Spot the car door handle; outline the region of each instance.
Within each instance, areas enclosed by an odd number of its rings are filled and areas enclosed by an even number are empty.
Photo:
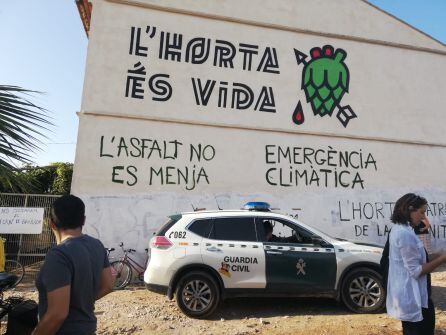
[[[205,250],[212,252],[222,252],[222,250],[216,247],[212,246],[213,247],[209,247]]]
[[[279,251],[266,251],[267,254],[271,254],[280,255],[283,253]]]

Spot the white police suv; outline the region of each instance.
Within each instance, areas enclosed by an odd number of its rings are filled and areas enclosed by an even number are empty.
[[[383,287],[379,263],[383,248],[333,238],[288,216],[270,212],[268,203],[248,203],[243,210],[202,211],[173,215],[151,240],[151,258],[144,275],[144,280],[148,289],[155,292],[166,294],[170,300],[175,295],[178,306],[189,317],[205,317],[213,313],[222,299],[242,296],[331,297],[342,301],[350,310],[360,313],[377,312],[385,306],[385,291]]]

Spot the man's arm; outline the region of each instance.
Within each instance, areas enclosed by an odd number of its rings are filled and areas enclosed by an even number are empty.
[[[111,271],[111,266],[104,268],[101,274],[101,278],[99,291],[96,297],[96,300],[100,300],[99,299],[113,291],[114,281],[115,279]]]
[[[39,323],[35,329],[32,334],[35,335],[52,335],[56,333],[62,325],[68,315],[69,310],[70,298],[70,292],[71,286],[67,285],[46,293],[47,295],[47,310],[42,319]]]

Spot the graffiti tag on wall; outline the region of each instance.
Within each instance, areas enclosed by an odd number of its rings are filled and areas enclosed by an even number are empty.
[[[210,184],[210,178],[206,170],[205,165],[216,157],[216,151],[213,145],[209,144],[195,143],[186,144],[176,139],[165,139],[130,137],[118,136],[109,136],[101,135],[99,142],[99,157],[102,159],[113,159],[118,158],[142,160],[149,163],[142,169],[134,165],[116,165],[112,167],[110,176],[113,183],[130,186],[130,187],[142,182],[149,187],[156,185],[181,185],[186,190],[190,191],[203,184]],[[178,166],[179,162],[184,162],[185,160],[188,164]],[[179,157],[186,157],[186,160]]]
[[[365,189],[365,180],[361,173],[366,170],[372,170],[377,171],[377,163],[372,153],[366,152],[361,149],[357,151],[339,150],[331,146],[322,147],[281,146],[273,144],[265,146],[265,161],[267,168],[265,175],[266,182],[270,185],[280,187],[297,187],[312,186],[328,188],[340,188]]]
[[[281,74],[277,49],[271,46],[261,46],[257,44],[199,37],[188,38],[184,34],[165,31],[153,26],[139,27],[133,25],[130,29],[128,54],[138,59],[128,71],[125,86],[125,97],[133,99],[151,99],[157,102],[169,101],[174,93],[172,73],[153,73],[147,58],[157,58],[163,61],[185,63],[197,66],[205,66],[250,72],[258,72],[275,76]],[[324,116],[331,116],[334,110],[338,109],[336,116],[344,127],[357,116],[349,105],[341,106],[340,101],[349,89],[350,73],[344,61],[347,55],[346,51],[339,48],[335,50],[330,44],[322,48],[316,47],[310,50],[311,60],[306,62],[307,55],[296,49],[289,49],[290,54],[294,52],[298,65],[303,64],[301,89],[305,92],[306,99],[310,104],[315,115]],[[190,86],[196,106],[204,107],[277,113],[275,88],[268,84],[250,84],[239,82],[231,82],[226,79],[220,80],[216,78],[202,78],[190,75]],[[291,121],[298,125],[303,124],[305,119],[300,99],[294,111],[284,111],[292,114]],[[266,77],[264,82],[272,82]],[[181,90],[187,89],[181,86]]]
[[[338,201],[338,218],[341,223],[353,223],[354,235],[357,237],[382,236],[387,236],[392,226],[391,218],[396,201],[355,201]],[[441,239],[446,239],[446,202],[430,202],[427,204],[426,215],[431,222],[430,232],[434,238]]]

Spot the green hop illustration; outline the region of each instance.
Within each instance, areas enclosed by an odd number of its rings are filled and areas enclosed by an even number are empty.
[[[305,93],[307,101],[311,103],[314,114],[322,116],[327,115],[331,116],[335,108],[340,106],[340,102],[345,92],[348,92],[349,82],[349,70],[343,61],[348,54],[342,49],[337,49],[335,53],[332,46],[327,45],[322,48],[312,48],[310,52],[312,59],[304,66],[302,78],[302,88]]]

